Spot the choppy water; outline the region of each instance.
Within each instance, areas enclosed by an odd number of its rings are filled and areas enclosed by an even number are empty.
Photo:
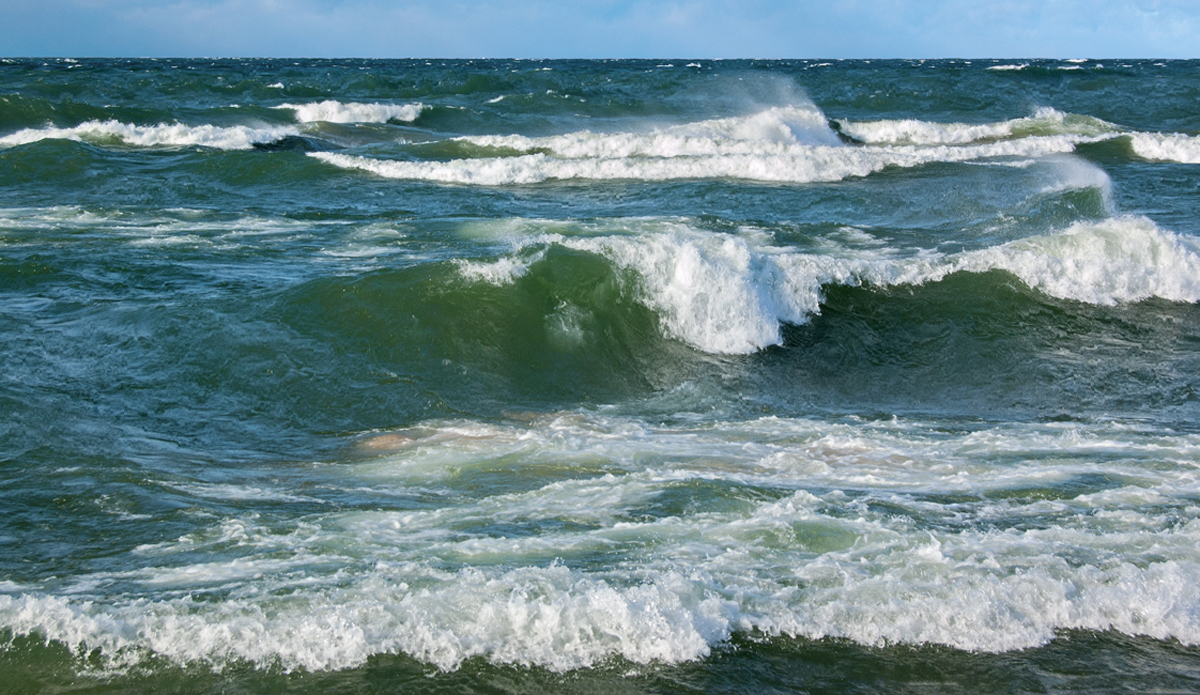
[[[1200,684],[1200,62],[1172,61],[153,61],[8,59],[0,65],[0,667],[12,692],[1055,692],[1192,691]]]

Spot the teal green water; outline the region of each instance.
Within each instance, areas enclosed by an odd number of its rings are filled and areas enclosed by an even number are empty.
[[[1200,677],[1200,309],[1200,65],[1190,61],[221,61],[9,59],[0,64],[0,558],[0,689],[15,692],[1188,692]]]

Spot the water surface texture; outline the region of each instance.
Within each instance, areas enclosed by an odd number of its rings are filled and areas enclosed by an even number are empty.
[[[0,683],[5,692],[570,693],[1014,693],[1195,692],[1200,684],[1200,62],[1139,61],[603,61],[7,60],[0,63]]]

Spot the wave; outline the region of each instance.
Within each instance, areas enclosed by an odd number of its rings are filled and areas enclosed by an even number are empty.
[[[646,134],[632,133],[595,133],[586,131],[551,137],[501,136],[469,136],[455,139],[478,147],[522,153],[550,152],[555,157],[570,159],[744,155],[783,153],[798,145],[821,146],[839,146],[841,142],[818,110],[804,108],[774,108],[748,117],[718,119],[664,129]]]
[[[1058,630],[1089,629],[1200,643],[1200,628],[1191,609],[1200,601],[1200,562],[1167,562],[1065,571],[1049,546],[1027,560],[1032,565],[1008,574],[989,567],[987,560],[948,556],[936,539],[923,546],[900,543],[881,563],[892,570],[883,576],[864,576],[864,567],[833,558],[798,569],[794,582],[815,587],[805,592],[762,581],[740,601],[715,594],[707,571],[650,571],[642,585],[626,588],[561,566],[516,569],[502,574],[468,570],[450,573],[380,570],[340,592],[309,592],[304,607],[267,607],[248,599],[226,601],[216,611],[184,599],[112,607],[55,596],[0,596],[0,623],[19,634],[33,634],[127,668],[155,655],[182,666],[205,664],[219,669],[238,662],[312,671],[353,668],[380,654],[407,654],[448,672],[479,656],[497,664],[544,667],[559,672],[592,667],[618,656],[632,663],[676,663],[704,658],[738,631],[816,639],[836,637],[875,647],[893,644],[940,644],[971,651],[1002,652],[1047,645]],[[766,535],[786,517],[802,519],[809,495],[743,526],[759,525]],[[249,563],[260,573],[287,571],[290,563]],[[1038,543],[1037,532],[1008,539],[1000,536],[992,541]],[[991,559],[1007,550],[978,543],[980,552]],[[432,586],[414,591],[408,581],[430,579]],[[793,604],[797,595],[809,597],[807,603]],[[196,568],[216,578],[213,567]]]
[[[1109,630],[1200,645],[1200,522],[1178,518],[1194,487],[1195,436],[1117,423],[1022,424],[970,430],[900,420],[835,422],[780,418],[670,426],[625,417],[563,412],[533,415],[522,424],[432,420],[405,432],[367,434],[368,458],[339,464],[340,484],[391,490],[435,486],[473,472],[489,480],[547,467],[582,466],[587,475],[467,498],[436,508],[325,511],[304,516],[294,527],[232,515],[177,540],[137,547],[138,568],[67,579],[58,594],[9,583],[0,584],[0,630],[63,644],[90,662],[121,670],[155,660],[220,669],[239,664],[315,672],[359,666],[378,654],[406,654],[448,671],[471,658],[562,672],[621,659],[634,663],[675,663],[702,658],[736,634],[842,638],[866,645],[937,644],[972,651],[1001,652],[1045,645],[1064,629]],[[536,533],[503,533],[503,528],[538,529]],[[585,559],[605,557],[603,569]]]
[[[523,150],[549,150],[516,156],[417,162],[389,160],[340,153],[314,152],[309,155],[340,168],[365,171],[387,178],[492,186],[539,183],[550,180],[633,180],[656,181],[720,178],[783,183],[834,182],[879,172],[889,167],[914,167],[935,162],[965,162],[1004,157],[1040,157],[1071,152],[1076,144],[1070,138],[1048,137],[957,147],[920,148],[914,147],[867,148],[820,145],[816,146],[654,135],[580,133],[556,138],[490,138],[483,141],[495,146],[521,144]]]
[[[830,182],[869,175],[891,167],[910,168],[936,162],[969,162],[1001,158],[1038,158],[1072,152],[1079,144],[1119,137],[1124,131],[1100,119],[1041,109],[1029,117],[988,124],[944,124],[915,120],[862,122],[830,121],[814,106],[773,107],[747,116],[711,120],[642,132],[601,133],[586,131],[543,137],[512,135],[466,136],[443,141],[442,148],[458,155],[447,160],[430,161],[394,160],[343,153],[319,152],[310,155],[339,168],[366,171],[383,177],[471,185],[531,184],[551,180],[637,180],[656,181],[711,178],[793,183]]]
[[[1066,137],[1078,143],[1111,137],[1122,132],[1117,126],[1096,118],[1065,113],[1049,108],[1039,108],[1033,116],[995,123],[975,124],[951,123],[938,123],[911,119],[862,122],[838,121],[842,132],[866,144],[959,145],[1041,135]]]
[[[1099,305],[1134,302],[1154,297],[1180,302],[1200,302],[1200,240],[1161,229],[1142,217],[1121,217],[1095,222],[1079,222],[1062,231],[983,249],[947,255],[927,251],[899,259],[883,250],[814,255],[732,234],[701,232],[684,223],[670,224],[633,236],[621,234],[579,238],[550,234],[525,241],[525,250],[491,263],[459,262],[465,279],[502,284],[516,280],[542,259],[545,248],[555,245],[596,254],[638,277],[640,301],[658,314],[666,334],[708,354],[748,354],[783,342],[783,324],[803,324],[819,313],[826,289],[833,285],[888,287],[935,282],[957,272],[1007,271],[1031,288],[1052,297]]]
[[[104,145],[115,144],[132,147],[206,147],[223,150],[251,150],[255,145],[274,142],[290,136],[300,136],[298,129],[285,126],[245,126],[188,125],[179,123],[142,126],[111,120],[103,121],[91,120],[77,126],[66,128],[50,127],[24,129],[0,138],[0,147],[13,147],[51,139],[63,139]]]
[[[911,168],[938,162],[971,162],[1003,158],[1039,158],[1073,152],[1078,145],[1132,136],[1136,153],[1143,158],[1187,162],[1200,160],[1198,140],[1189,136],[1131,133],[1101,119],[1043,108],[1026,117],[984,124],[940,123],[911,119],[855,122],[848,120],[829,121],[816,106],[773,107],[747,116],[710,120],[641,132],[575,132],[552,136],[497,135],[465,136],[439,142],[439,151],[451,158],[432,160],[400,160],[331,152],[315,152],[310,155],[338,168],[363,171],[387,178],[488,186],[533,184],[553,180],[639,180],[736,179],[777,183],[833,182],[869,175],[891,167]]]
[[[1147,160],[1196,164],[1200,164],[1200,136],[1190,136],[1182,134],[1136,133],[1131,135],[1132,147],[1135,154]]]
[[[391,121],[413,122],[417,119],[425,107],[421,104],[358,103],[354,102],[345,103],[333,100],[302,104],[283,104],[273,108],[294,110],[297,122],[305,123],[316,122],[345,123],[384,123]]]
[[[1008,271],[1031,287],[1054,297],[1101,305],[1135,302],[1153,297],[1179,302],[1195,303],[1200,300],[1200,240],[1158,228],[1152,221],[1141,217],[1122,217],[1096,222],[1080,222],[1061,232],[1012,242],[999,247],[966,253],[949,259],[948,270],[980,272],[995,269]]]

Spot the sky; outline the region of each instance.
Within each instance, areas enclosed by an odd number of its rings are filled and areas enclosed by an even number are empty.
[[[3,0],[0,4],[0,55],[11,57],[349,57],[382,58],[1200,58],[1200,0],[642,0],[54,0]]]

